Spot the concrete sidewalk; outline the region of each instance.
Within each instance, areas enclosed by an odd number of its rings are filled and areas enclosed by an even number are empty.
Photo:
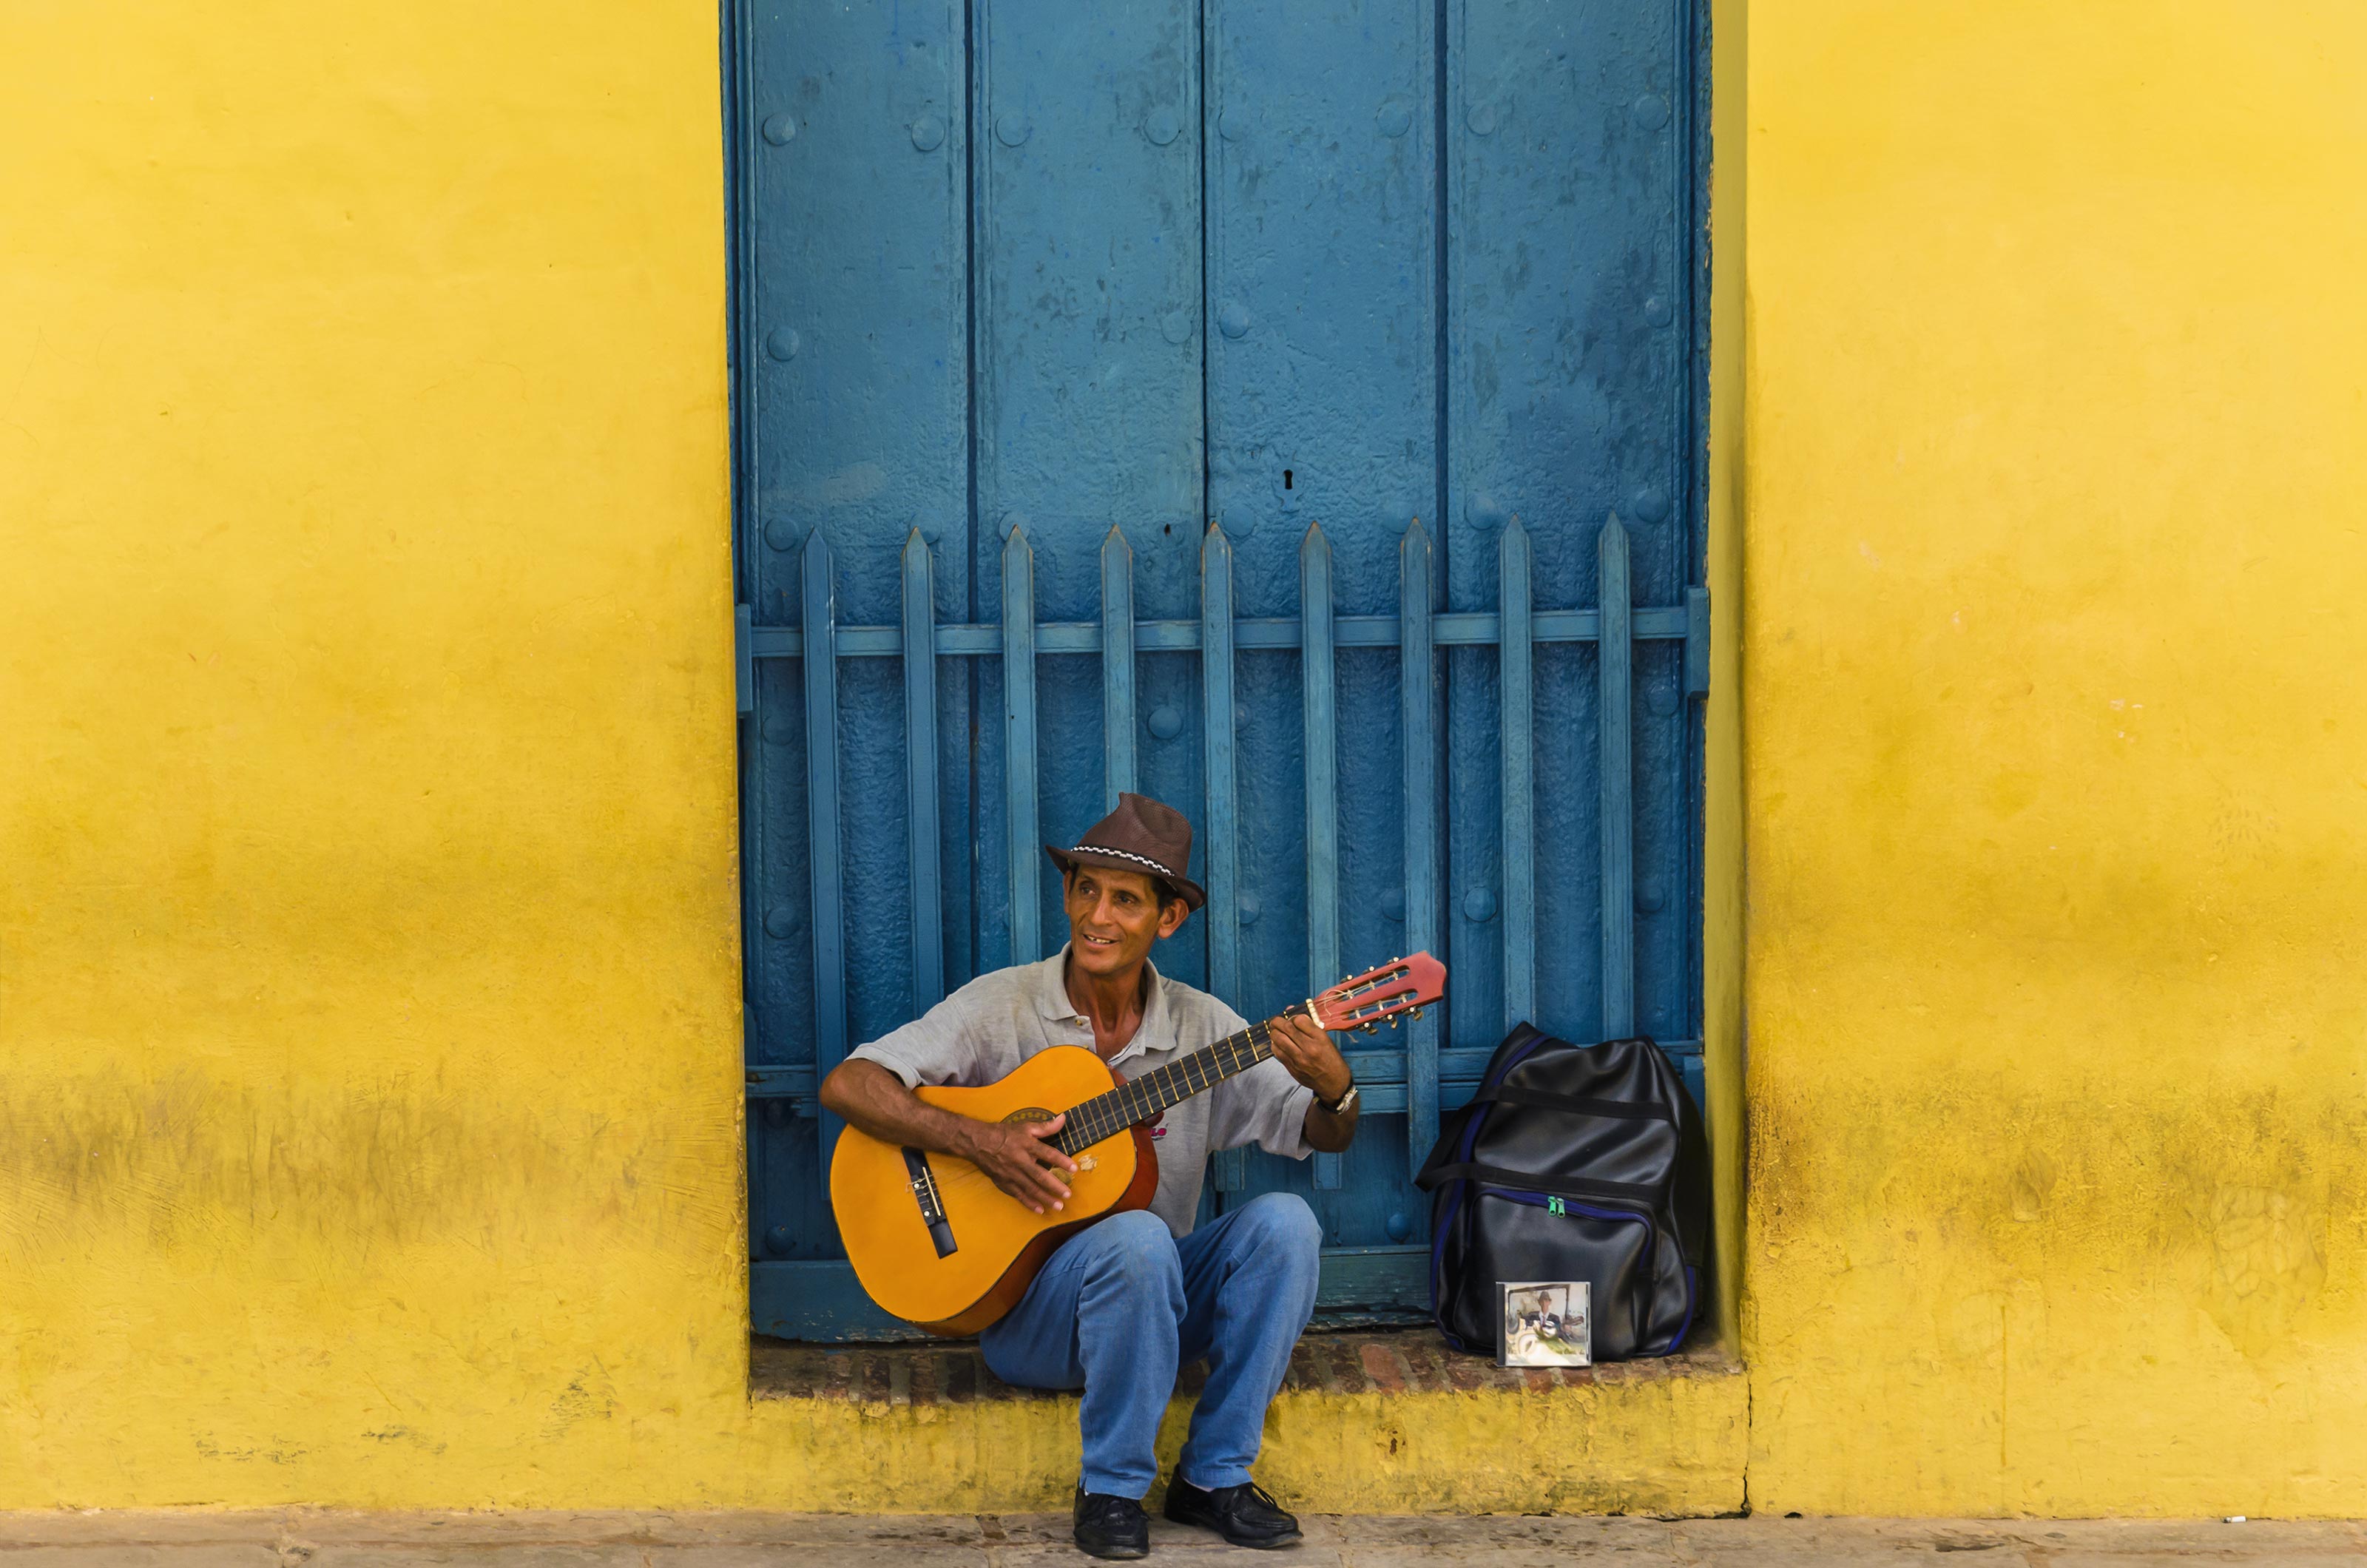
[[[878,1567],[1089,1563],[1069,1542],[1067,1518],[1055,1516],[871,1516],[614,1513],[368,1514],[281,1509],[242,1513],[0,1514],[0,1566],[21,1568],[400,1568],[436,1563],[485,1568],[730,1568],[785,1563]],[[2367,1526],[2352,1522],[1824,1520],[1770,1518],[1701,1520],[1501,1517],[1314,1517],[1303,1547],[1274,1554],[1232,1551],[1206,1534],[1154,1521],[1152,1561],[1181,1564],[1257,1563],[1265,1568],[1410,1568],[1416,1564],[1485,1563],[1493,1568],[1536,1568],[1597,1559],[1636,1567],[1902,1563],[1961,1552],[1976,1567],[2129,1568],[2168,1563],[2355,1564],[2367,1560]]]

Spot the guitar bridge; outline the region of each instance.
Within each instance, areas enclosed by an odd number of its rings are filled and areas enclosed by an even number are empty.
[[[952,1255],[957,1248],[934,1176],[923,1152],[912,1146],[903,1146],[901,1152],[911,1179],[910,1184],[939,1258]]]

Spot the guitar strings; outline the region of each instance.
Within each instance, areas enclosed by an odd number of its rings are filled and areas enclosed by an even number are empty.
[[[1273,1040],[1267,1024],[1262,1021],[1077,1105],[1070,1110],[1068,1124],[1053,1143],[1071,1156],[1270,1058]]]

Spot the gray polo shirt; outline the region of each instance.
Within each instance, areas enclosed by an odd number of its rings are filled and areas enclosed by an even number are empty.
[[[980,975],[914,1021],[848,1054],[893,1071],[909,1088],[924,1084],[976,1087],[997,1081],[1037,1052],[1054,1044],[1093,1048],[1093,1029],[1067,994],[1063,974],[1068,947],[1047,960]],[[1304,1122],[1314,1093],[1292,1078],[1279,1061],[1269,1060],[1170,1109],[1153,1133],[1161,1173],[1150,1208],[1180,1237],[1194,1227],[1207,1153],[1255,1144],[1278,1156],[1305,1158]],[[1129,1080],[1246,1027],[1246,1021],[1217,998],[1161,975],[1149,964],[1149,1002],[1134,1037],[1108,1064],[1119,1081]]]

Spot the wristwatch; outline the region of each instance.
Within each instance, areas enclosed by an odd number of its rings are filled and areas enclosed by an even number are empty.
[[[1355,1106],[1359,1098],[1359,1088],[1352,1081],[1348,1089],[1334,1102],[1318,1101],[1328,1113],[1336,1117],[1344,1115]]]

